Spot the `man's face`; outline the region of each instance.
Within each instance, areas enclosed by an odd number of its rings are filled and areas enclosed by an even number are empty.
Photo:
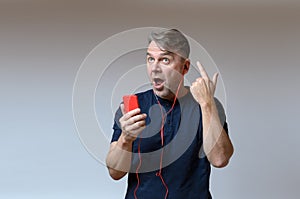
[[[175,96],[176,90],[177,90],[181,80],[182,80],[184,72],[184,62],[181,57],[177,54],[164,50],[159,48],[153,40],[149,45],[147,51],[147,70],[149,77],[150,81],[152,84],[155,94],[162,98],[172,100]]]

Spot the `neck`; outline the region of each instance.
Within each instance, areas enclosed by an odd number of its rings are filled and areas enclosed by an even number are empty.
[[[165,99],[171,101],[172,101],[176,98],[178,99],[185,96],[189,91],[189,89],[185,87],[183,86],[185,85],[180,85],[179,89],[178,89],[174,92],[176,93],[170,92],[170,94],[166,96],[162,96],[158,95],[154,90],[155,95],[159,96],[160,98]]]
[[[185,87],[183,86],[185,85],[181,85],[178,91],[177,96],[173,95],[175,96],[173,97],[180,98],[184,96],[188,93],[189,90]]]

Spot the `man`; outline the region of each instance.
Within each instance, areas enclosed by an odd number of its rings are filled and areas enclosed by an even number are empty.
[[[184,86],[183,78],[190,68],[189,52],[190,50],[188,41],[182,33],[174,29],[151,33],[147,53],[147,70],[152,87],[150,90],[137,94],[140,107],[126,113],[122,103],[115,117],[114,132],[109,152],[106,161],[110,176],[116,180],[120,179],[128,173],[128,187],[125,199],[137,198],[146,199],[168,198],[175,199],[207,199],[211,198],[209,188],[210,164],[218,168],[225,167],[233,153],[233,146],[228,136],[224,110],[219,102],[214,97],[218,74],[214,74],[212,81],[201,64],[197,62],[201,76],[194,82],[190,88]]]

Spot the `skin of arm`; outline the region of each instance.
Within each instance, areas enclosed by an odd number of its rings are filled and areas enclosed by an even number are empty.
[[[206,154],[208,159],[213,166],[219,168],[225,167],[229,162],[229,160],[233,153],[233,146],[228,136],[220,122],[218,112],[215,103],[213,99],[211,104],[205,106],[201,106],[202,115],[203,133],[203,143],[204,151]]]
[[[106,158],[106,164],[110,175],[114,180],[118,180],[125,176],[129,171],[131,166],[132,150],[132,143],[142,131],[145,127],[145,122],[146,114],[141,114],[139,108],[133,110],[127,113],[124,112],[124,106],[125,105],[121,104],[121,110],[123,114],[119,121],[121,126],[122,132],[118,140],[111,143],[110,148],[108,154]]]
[[[124,137],[123,132],[118,140],[119,141],[112,142],[106,159],[106,164],[108,168],[110,176],[115,180],[118,180],[122,178],[126,175],[130,168],[131,162],[131,155],[130,151],[132,151],[132,143],[126,141]]]
[[[191,87],[191,92],[194,98],[199,104],[201,108],[202,115],[203,135],[203,148],[206,155],[211,164],[215,167],[220,168],[225,167],[229,162],[234,150],[230,139],[221,124],[214,98],[214,94],[216,86],[218,74],[214,74],[212,82],[209,78],[206,72],[202,66],[198,61],[197,64],[200,71],[201,77],[194,82]]]

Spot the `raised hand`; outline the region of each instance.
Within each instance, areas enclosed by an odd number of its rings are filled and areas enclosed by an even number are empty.
[[[212,80],[209,77],[203,66],[197,61],[197,65],[199,69],[201,76],[202,77],[197,78],[195,82],[194,81],[190,89],[190,90],[194,98],[200,105],[200,106],[204,106],[211,105],[214,101],[214,95],[216,87],[218,75],[218,73],[215,73]]]

